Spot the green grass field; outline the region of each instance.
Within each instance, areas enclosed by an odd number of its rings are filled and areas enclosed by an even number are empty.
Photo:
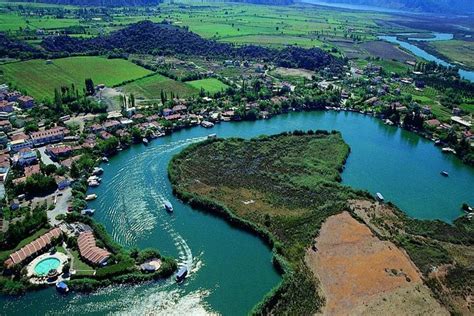
[[[118,84],[126,80],[137,79],[152,72],[136,65],[126,60],[120,59],[107,59],[103,57],[71,57],[53,60],[53,64],[48,64],[43,60],[34,60],[5,64],[0,66],[0,70],[3,70],[6,82],[23,90],[37,99],[50,98],[53,96],[55,88],[74,83],[81,91],[84,87],[84,80],[91,77],[96,85],[102,83],[109,86]]]
[[[187,82],[188,85],[198,90],[201,90],[201,88],[208,92],[212,94],[226,89],[228,86],[219,80],[214,78],[206,78],[208,79],[204,79],[192,81]]]
[[[162,90],[170,96],[171,92],[179,97],[187,97],[191,95],[195,95],[199,93],[199,90],[187,84],[166,77],[159,74],[140,79],[122,86],[123,92],[127,94],[133,93],[137,99],[156,100],[160,100],[160,95]]]
[[[451,40],[449,41],[442,41],[434,42],[430,43],[436,50],[453,61],[461,62],[465,67],[469,67],[470,69],[474,69],[474,42],[463,41],[457,40]]]

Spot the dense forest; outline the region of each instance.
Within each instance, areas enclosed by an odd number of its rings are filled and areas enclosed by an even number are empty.
[[[36,2],[54,4],[69,5],[92,6],[105,6],[109,7],[112,6],[116,7],[129,6],[150,6],[157,5],[163,2],[163,0],[19,0],[14,2]]]
[[[336,70],[342,66],[343,61],[318,48],[305,49],[296,47],[288,47],[282,50],[272,49],[259,46],[245,46],[239,47],[206,39],[184,28],[162,23],[155,23],[148,21],[142,21],[108,35],[89,39],[80,39],[67,36],[54,36],[46,38],[41,45],[47,52],[59,54],[108,54],[112,52],[116,55],[133,53],[163,55],[202,56],[208,58],[228,58],[249,59],[270,62],[287,67],[298,67],[313,70],[328,67]]]
[[[2,33],[0,33],[0,57],[6,57],[23,59],[30,58],[38,58],[43,56],[38,50],[27,44],[13,39]]]
[[[338,3],[345,3],[361,5],[366,5],[411,11],[413,10],[425,12],[440,13],[455,13],[459,14],[474,13],[474,8],[472,0],[325,0],[325,2]]]

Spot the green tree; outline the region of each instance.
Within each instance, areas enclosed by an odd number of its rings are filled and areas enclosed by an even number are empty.
[[[93,81],[91,78],[87,78],[89,79],[85,79],[86,94],[89,95],[93,95],[95,93],[95,89]]]

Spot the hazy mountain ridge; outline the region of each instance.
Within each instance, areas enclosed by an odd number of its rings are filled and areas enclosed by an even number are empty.
[[[474,1],[470,0],[324,0],[325,2],[334,3],[343,3],[359,5],[365,5],[382,7],[387,8],[411,11],[415,10],[416,11],[436,13],[454,13],[459,14],[474,13]]]
[[[93,6],[112,6],[116,7],[123,6],[152,6],[157,5],[163,2],[163,0],[15,0],[15,2],[24,2],[56,4],[65,5]]]

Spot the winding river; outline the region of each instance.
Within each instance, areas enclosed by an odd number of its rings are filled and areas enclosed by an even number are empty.
[[[153,141],[148,147],[137,145],[112,158],[104,168],[103,184],[92,191],[98,194],[98,199],[89,205],[96,210],[96,219],[104,224],[115,240],[128,247],[157,247],[165,254],[177,257],[181,263],[190,267],[192,272],[184,285],[178,286],[171,280],[132,286],[119,286],[107,288],[90,295],[71,294],[65,297],[60,296],[52,289],[31,293],[16,299],[1,298],[2,312],[9,315],[90,313],[95,314],[113,313],[128,314],[160,313],[181,315],[214,312],[226,315],[244,315],[269,291],[280,283],[280,277],[272,266],[270,249],[257,238],[248,233],[235,229],[219,218],[193,210],[173,197],[167,177],[167,165],[171,157],[190,144],[205,139],[208,132],[216,133],[221,137],[237,136],[247,138],[297,129],[316,129],[339,130],[352,150],[343,173],[343,183],[375,193],[380,192],[410,215],[417,218],[451,221],[461,214],[460,206],[464,201],[474,205],[474,169],[462,164],[456,157],[444,154],[431,143],[415,134],[387,125],[372,117],[349,112],[301,112],[281,115],[270,120],[220,124],[209,130],[199,127],[183,130]],[[176,208],[171,216],[162,209],[162,202],[168,198]],[[446,178],[439,175],[443,169],[451,175]]]
[[[401,40],[399,40],[397,36],[392,36],[384,35],[382,36],[378,36],[379,39],[392,43],[400,45],[403,48],[407,50],[416,56],[424,59],[428,61],[432,61],[440,65],[447,67],[460,67],[449,63],[448,62],[433,55],[415,45],[409,43]],[[449,40],[453,39],[453,35],[445,33],[433,33],[433,37],[427,38],[408,38],[408,40],[413,41],[425,42],[434,41],[442,41]],[[470,71],[465,69],[459,68],[458,72],[461,77],[471,82],[474,82],[474,71]]]

